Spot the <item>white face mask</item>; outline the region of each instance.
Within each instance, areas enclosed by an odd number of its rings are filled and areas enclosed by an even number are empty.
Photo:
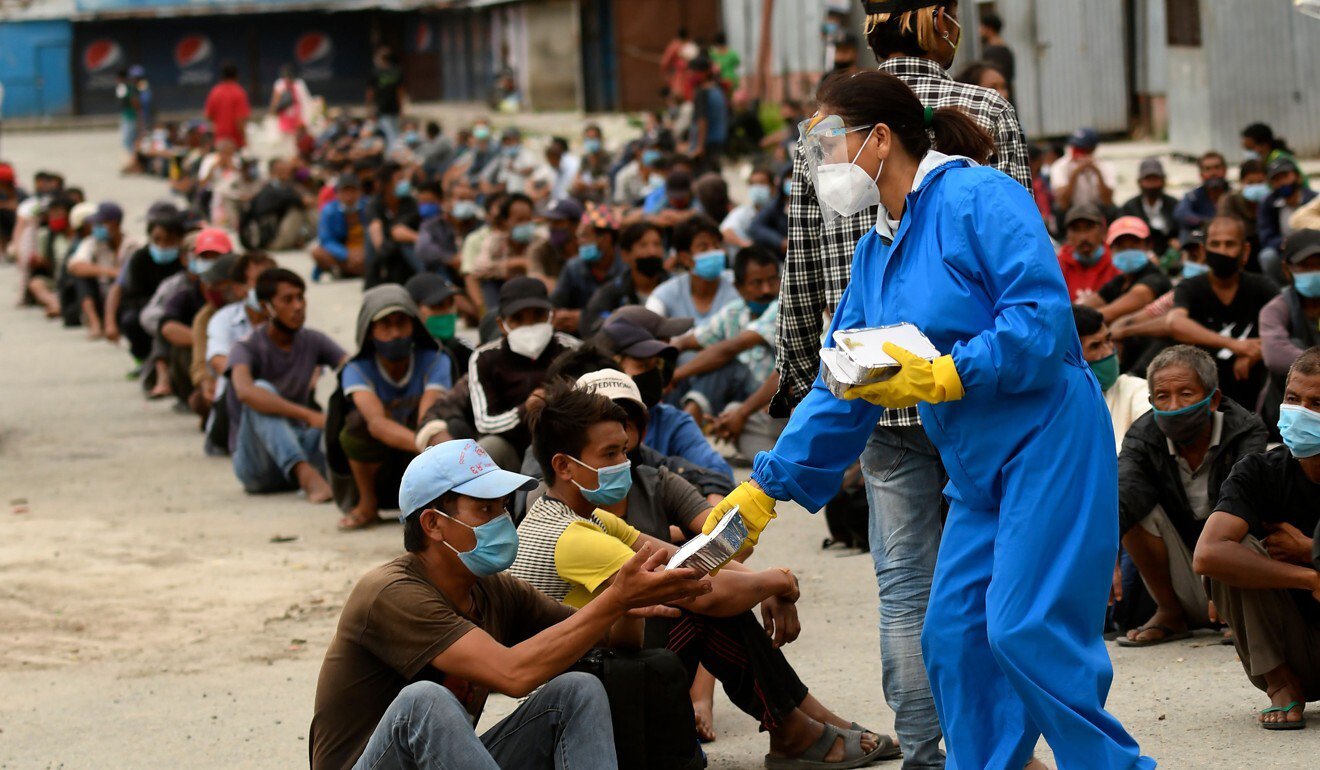
[[[516,328],[507,332],[507,339],[511,350],[515,353],[532,360],[536,360],[544,351],[553,337],[554,331],[552,326],[548,321]]]
[[[884,165],[882,160],[875,177],[871,177],[854,162],[861,152],[861,147],[851,162],[824,164],[818,169],[816,183],[819,202],[843,217],[850,217],[869,208],[880,204],[880,194],[876,183]],[[875,130],[873,126],[862,146],[864,148]]]

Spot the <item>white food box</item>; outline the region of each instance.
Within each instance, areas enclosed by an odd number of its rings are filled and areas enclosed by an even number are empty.
[[[823,374],[826,384],[837,397],[854,386],[882,382],[894,376],[901,368],[898,362],[883,351],[884,343],[891,342],[922,358],[933,360],[943,355],[915,325],[908,323],[887,326],[834,331],[835,348],[821,348],[820,355],[824,365]]]

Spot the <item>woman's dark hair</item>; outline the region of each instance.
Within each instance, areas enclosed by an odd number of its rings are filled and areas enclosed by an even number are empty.
[[[660,228],[652,223],[640,221],[629,224],[624,227],[619,236],[618,246],[622,251],[629,251],[649,232],[661,233]]]
[[[982,61],[976,61],[969,64],[961,70],[954,76],[954,80],[960,83],[971,85],[980,86],[981,81],[984,74],[987,70],[994,69],[993,65]]]
[[[818,103],[840,115],[848,128],[884,124],[891,130],[907,154],[919,160],[932,148],[946,154],[965,156],[983,164],[994,151],[994,142],[991,136],[962,111],[949,107],[934,109],[927,129],[926,109],[910,88],[903,81],[888,73],[876,70],[827,80],[818,95]]]
[[[522,193],[515,192],[509,194],[498,203],[496,209],[496,218],[501,222],[507,222],[513,206],[518,203],[524,203],[535,213],[535,207],[530,197]]]
[[[1099,311],[1091,307],[1073,304],[1072,308],[1074,320],[1079,338],[1086,337],[1098,333],[1104,324],[1104,317]]]
[[[875,14],[867,17],[866,36],[868,44],[877,59],[884,60],[895,54],[923,58],[929,53],[929,48],[923,46],[921,38],[926,37],[926,43],[931,44],[935,34],[932,20],[934,13],[943,10],[947,13],[958,6],[958,0],[943,0],[932,6],[911,11],[888,14]]]
[[[278,285],[282,283],[291,285],[301,290],[305,290],[306,285],[303,279],[296,273],[284,268],[273,267],[262,272],[258,277],[255,287],[255,292],[259,302],[270,302],[276,294]]]
[[[675,251],[684,252],[690,251],[693,242],[698,234],[705,233],[710,234],[722,241],[722,236],[718,224],[710,217],[704,214],[697,214],[678,224],[674,229],[672,243]]]
[[[1241,136],[1248,139],[1257,144],[1263,144],[1273,149],[1293,154],[1291,149],[1283,138],[1276,136],[1271,126],[1258,122],[1247,126],[1241,131]]]
[[[587,442],[587,435],[591,426],[603,422],[617,422],[626,427],[627,416],[623,409],[605,396],[577,389],[575,383],[561,379],[547,384],[547,391],[542,405],[528,413],[528,422],[532,437],[533,452],[543,471],[547,485],[554,483],[556,478],[551,461],[554,455],[562,453],[579,458]]]

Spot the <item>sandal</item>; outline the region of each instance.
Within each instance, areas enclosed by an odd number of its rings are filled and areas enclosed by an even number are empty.
[[[1303,712],[1302,718],[1297,721],[1269,722],[1261,721],[1260,726],[1266,730],[1298,730],[1306,728],[1307,724],[1306,718]],[[1301,701],[1293,701],[1285,706],[1273,706],[1260,711],[1261,715],[1272,713],[1287,713],[1297,708],[1304,708],[1305,704]]]
[[[893,741],[882,736],[875,749],[870,752],[863,752],[861,744],[861,732],[851,729],[843,730],[830,724],[824,724],[821,736],[809,747],[796,757],[765,756],[765,767],[769,770],[846,770],[865,766],[881,758],[881,754],[888,750],[893,751]],[[825,760],[838,738],[843,738],[844,758],[833,763]]]
[[[888,751],[884,751],[877,759],[884,760],[901,758],[903,753],[896,739],[865,727],[852,721],[850,729],[860,733],[869,733],[877,736],[878,740],[878,748],[885,746],[891,747]]]
[[[1138,634],[1150,630],[1160,631],[1163,635],[1156,639],[1143,640],[1121,637],[1115,641],[1120,647],[1149,647],[1189,638],[1193,635],[1189,630],[1177,631],[1163,625],[1155,624],[1142,626],[1137,629]]]

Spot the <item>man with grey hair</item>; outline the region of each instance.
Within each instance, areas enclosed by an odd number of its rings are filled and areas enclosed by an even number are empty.
[[[1218,367],[1209,354],[1192,346],[1178,345],[1164,350],[1151,363],[1146,374],[1153,409],[1134,422],[1126,435],[1119,458],[1119,515],[1123,546],[1130,555],[1158,608],[1148,621],[1117,641],[1122,646],[1150,646],[1188,637],[1192,628],[1210,626],[1207,591],[1192,570],[1192,553],[1205,522],[1218,499],[1220,487],[1240,457],[1265,450],[1267,431],[1257,416],[1220,393]]]

